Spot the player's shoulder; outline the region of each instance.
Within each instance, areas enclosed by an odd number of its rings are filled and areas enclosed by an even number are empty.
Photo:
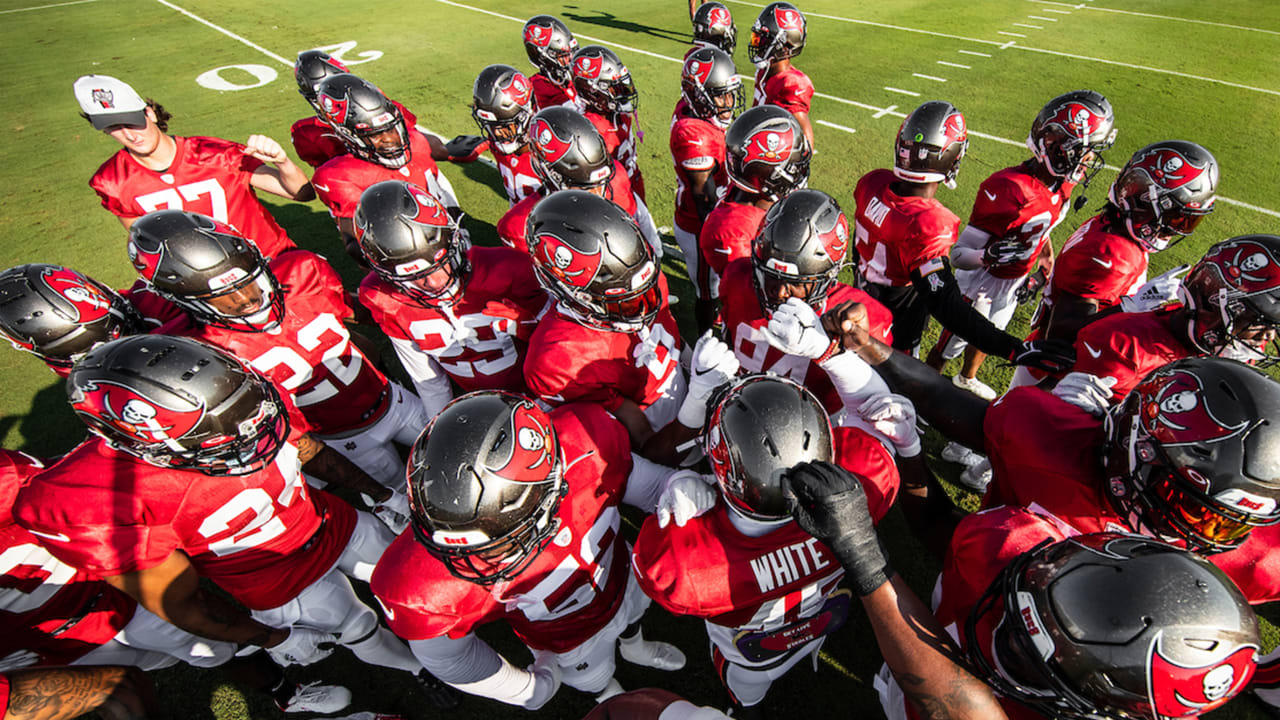
[[[625,428],[620,421],[599,404],[587,402],[575,402],[553,408],[549,413],[566,456],[574,456],[599,450],[615,457],[620,451],[629,454],[629,439]],[[623,445],[617,445],[620,438]]]
[[[404,304],[405,296],[401,293],[390,283],[380,277],[375,273],[369,272],[362,280],[357,290],[357,296],[360,302],[371,309],[379,309],[392,310]]]
[[[813,83],[807,74],[793,65],[785,72],[774,76],[776,85],[785,92],[794,95],[812,94],[814,88]]]
[[[880,197],[884,195],[888,187],[895,179],[892,171],[886,168],[876,168],[866,173],[860,177],[855,185],[854,195],[859,210],[874,197]]]
[[[120,184],[129,174],[131,166],[138,167],[123,148],[114,153],[102,163],[90,178],[89,185],[96,190],[110,194],[111,189]]]
[[[296,249],[281,253],[271,260],[269,266],[272,272],[281,283],[295,287],[318,284],[322,286],[341,285],[341,280],[337,273],[324,257],[308,250]]]
[[[197,136],[186,136],[177,139],[181,146],[179,150],[179,157],[196,164],[217,163],[228,165],[238,165],[243,155],[244,144],[215,137]]]

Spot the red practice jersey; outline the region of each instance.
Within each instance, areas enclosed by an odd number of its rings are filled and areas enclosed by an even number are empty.
[[[741,258],[729,263],[721,282],[720,295],[723,301],[721,314],[727,341],[734,350],[744,372],[767,372],[787,377],[811,390],[831,415],[844,407],[825,371],[809,358],[785,354],[770,345],[763,332],[769,320],[759,301],[753,280],[753,267],[751,258]],[[872,336],[887,344],[891,343],[892,314],[880,302],[861,290],[836,282],[817,312],[821,316],[827,309],[849,300],[866,305]]]
[[[185,314],[183,309],[153,292],[149,288],[143,280],[138,279],[128,288],[119,291],[142,316],[145,322],[152,327],[159,327]]]
[[[368,308],[381,329],[391,338],[413,342],[419,350],[433,358],[463,392],[486,389],[497,389],[524,394],[523,362],[529,339],[548,298],[538,283],[527,255],[505,248],[472,247],[468,253],[471,269],[460,298],[450,305],[424,307],[372,272],[366,277],[359,289],[359,301]]]
[[[576,109],[576,91],[571,82],[564,86],[558,85],[547,77],[543,72],[539,71],[529,77],[534,93],[535,111],[559,105],[566,105]]]
[[[156,567],[175,551],[185,552],[200,575],[213,581],[250,609],[270,609],[286,603],[333,567],[349,540],[356,521],[355,509],[333,496],[308,488],[300,471],[296,447],[286,442],[271,465],[249,475],[213,477],[194,471],[160,468],[109,447],[96,436],[78,446],[19,492],[14,512],[20,523],[39,534],[51,554],[68,564],[100,576],[118,575]]]
[[[317,168],[332,158],[348,154],[347,147],[328,124],[313,115],[299,119],[293,125],[290,132],[291,140],[298,157],[312,167]],[[416,117],[397,101],[391,102],[399,108],[406,122],[406,128],[412,130],[416,124]]]
[[[250,332],[179,322],[164,328],[172,334],[185,334],[223,349],[253,366],[291,397],[312,431],[323,436],[358,429],[378,420],[389,406],[388,380],[351,341],[344,320],[352,317],[339,276],[321,256],[305,251],[295,251],[270,262],[270,269],[284,288],[285,315],[278,329],[264,332]]]
[[[883,285],[902,287],[911,286],[910,273],[932,259],[947,257],[958,236],[959,218],[934,198],[906,197],[894,193],[890,186],[896,179],[890,169],[876,169],[862,176],[855,189],[855,238],[860,272],[867,281]]]
[[[725,131],[709,121],[687,115],[680,112],[681,106],[677,106],[672,122],[669,145],[674,164],[676,177],[676,206],[674,218],[676,226],[696,236],[701,230],[702,220],[698,215],[689,173],[711,171],[714,184],[718,188],[726,188],[728,183],[725,167]]]
[[[142,167],[124,148],[117,152],[95,172],[89,184],[99,195],[103,206],[121,219],[134,219],[155,210],[176,209],[200,213],[230,225],[255,243],[265,256],[274,257],[296,246],[259,200],[250,184],[253,174],[264,163],[244,153],[245,145],[216,138],[175,136],[176,154],[171,166],[161,173]]]
[[[638,140],[637,117],[635,113],[612,113],[608,116],[590,111],[584,111],[583,114],[600,133],[605,142],[609,155],[624,168],[634,192],[643,200],[645,196],[643,178],[638,163]]]
[[[725,198],[720,201],[707,217],[699,235],[699,252],[709,268],[719,277],[723,278],[727,266],[732,260],[750,257],[752,244],[767,213],[753,204],[736,202]]]
[[[505,192],[511,205],[514,206],[527,197],[539,192],[542,186],[542,181],[532,165],[532,152],[528,149],[512,154],[506,154],[490,147],[499,171]]]
[[[1077,363],[1071,370],[1115,379],[1111,401],[1116,404],[1150,372],[1170,362],[1197,354],[1192,348],[1188,347],[1174,330],[1170,322],[1181,307],[1175,306],[1142,313],[1116,313],[1086,325],[1079,331],[1076,341]]]
[[[402,638],[416,640],[446,636],[458,638],[491,621],[506,618],[517,635],[532,649],[566,653],[598,633],[619,610],[628,580],[628,547],[620,531],[621,517],[619,510],[632,464],[628,434],[620,423],[597,405],[577,404],[557,408],[549,413],[561,447],[568,490],[559,507],[560,531],[523,572],[513,579],[488,587],[456,578],[409,533],[404,533],[385,551],[371,579],[371,588],[385,610],[390,627]]]
[[[768,104],[778,106],[793,114],[809,112],[814,90],[813,84],[807,75],[793,66],[772,76],[764,77],[771,69],[767,67],[756,71],[752,107]]]
[[[363,190],[376,183],[385,180],[398,180],[410,182],[431,192],[431,188],[436,187],[439,173],[436,163],[432,160],[430,146],[425,136],[410,127],[409,131],[411,159],[404,167],[393,169],[346,154],[331,159],[318,168],[313,175],[312,184],[319,198],[335,218],[352,218]]]
[[[42,546],[40,538],[15,523],[11,511],[20,486],[43,469],[44,465],[34,458],[16,451],[0,450],[0,621],[6,632],[0,634],[0,668],[10,669],[32,665],[45,666],[67,665],[91,650],[111,640],[133,617],[136,605],[132,598],[87,573],[63,563]]]
[[[1072,234],[1057,257],[1037,314],[1039,323],[1047,322],[1054,303],[1065,293],[1081,298],[1095,300],[1100,311],[1118,303],[1121,297],[1132,293],[1145,282],[1148,264],[1148,254],[1143,248],[1126,236],[1108,232],[1103,215],[1098,215],[1088,220]]]
[[[1036,160],[1029,160],[1021,164],[1000,170],[984,180],[975,199],[968,224],[991,235],[989,244],[1001,241],[1016,241],[1023,249],[1006,263],[988,266],[985,270],[995,277],[1011,279],[1023,277],[1031,272],[1051,232],[1065,219],[1075,184],[1064,180],[1056,190],[1048,188],[1035,174]]]

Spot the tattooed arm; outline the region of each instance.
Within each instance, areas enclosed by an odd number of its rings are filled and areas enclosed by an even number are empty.
[[[9,696],[6,720],[68,720],[95,711],[106,720],[137,720],[160,717],[153,684],[143,671],[135,667],[103,666],[26,669],[8,672]]]

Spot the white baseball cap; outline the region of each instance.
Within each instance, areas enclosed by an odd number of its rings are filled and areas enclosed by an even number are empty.
[[[145,126],[147,119],[145,113],[146,103],[127,83],[107,75],[85,75],[77,79],[74,84],[74,94],[82,110],[87,116],[95,129],[102,130],[115,125]]]

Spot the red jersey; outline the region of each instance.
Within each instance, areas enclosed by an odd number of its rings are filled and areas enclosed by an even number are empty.
[[[791,67],[774,75],[765,77],[771,68],[766,67],[756,71],[752,107],[768,104],[778,106],[793,114],[808,113],[814,92],[813,84],[807,75],[795,67]]]
[[[681,114],[678,106],[672,122],[669,144],[670,152],[674,162],[676,178],[676,206],[674,219],[677,227],[697,236],[702,228],[702,220],[698,215],[689,173],[711,171],[716,188],[726,188],[728,183],[725,167],[725,130],[706,120]]]
[[[142,316],[144,320],[149,326],[158,327],[184,315],[185,311],[180,307],[152,292],[143,280],[138,279],[129,288],[118,291]]]
[[[1010,279],[1024,277],[1032,271],[1045,244],[1049,242],[1049,233],[1065,219],[1075,184],[1064,180],[1056,190],[1050,189],[1035,175],[1036,160],[1029,160],[1021,164],[1001,170],[984,180],[975,199],[969,225],[991,234],[988,244],[1004,241],[1016,241],[1023,249],[1006,263],[987,266],[986,271],[995,277]]]
[[[319,167],[313,175],[312,184],[319,198],[326,206],[334,218],[352,218],[363,190],[376,183],[385,180],[398,180],[410,182],[436,195],[434,188],[438,187],[439,170],[431,156],[430,144],[420,132],[410,128],[409,135],[411,160],[401,168],[393,169],[346,154],[331,159]]]
[[[537,281],[528,256],[505,248],[472,247],[468,253],[471,269],[460,298],[449,306],[425,307],[371,272],[359,287],[359,298],[388,337],[412,342],[422,352],[430,356],[464,392],[486,389],[498,389],[522,394],[526,392],[522,367],[529,340],[548,298]]]
[[[1116,379],[1111,398],[1112,403],[1117,403],[1151,371],[1172,361],[1195,355],[1196,351],[1186,345],[1170,324],[1175,314],[1181,310],[1180,305],[1141,313],[1117,313],[1085,325],[1076,336],[1077,363],[1071,370]]]
[[[1100,311],[1118,303],[1120,298],[1135,291],[1145,282],[1148,264],[1148,253],[1129,237],[1108,232],[1103,215],[1098,215],[1088,220],[1072,234],[1057,257],[1037,314],[1040,323],[1047,322],[1053,304],[1065,293],[1097,302]]]
[[[250,184],[253,174],[264,163],[244,153],[245,145],[216,138],[174,136],[177,151],[169,169],[159,172],[145,168],[125,149],[119,150],[95,172],[89,184],[100,197],[103,207],[122,219],[133,219],[158,209],[179,209],[203,214],[230,225],[255,243],[265,256],[274,257],[296,246],[259,200]]]
[[[502,180],[503,186],[510,203],[514,206],[527,197],[540,191],[543,183],[532,165],[532,152],[528,149],[512,154],[506,154],[490,147]]]
[[[632,466],[629,441],[625,428],[598,405],[577,404],[557,408],[549,413],[564,456],[566,494],[559,507],[560,530],[530,565],[515,578],[488,587],[456,578],[409,533],[404,533],[385,551],[372,576],[370,587],[386,611],[389,625],[402,639],[417,640],[446,636],[458,638],[493,620],[506,618],[517,636],[531,649],[565,653],[590,639],[612,619],[620,607],[628,580],[628,547],[621,533],[620,507]]]
[[[251,332],[187,323],[175,323],[165,328],[172,334],[184,334],[209,343],[245,360],[291,397],[312,431],[323,436],[363,428],[381,417],[389,405],[388,380],[352,342],[343,321],[353,316],[338,275],[322,257],[307,251],[294,251],[270,262],[270,269],[284,289],[285,314],[278,328],[270,331]]]
[[[720,286],[722,301],[721,316],[727,341],[734,351],[744,372],[767,372],[787,377],[811,390],[831,415],[843,409],[843,404],[825,371],[815,361],[801,356],[787,355],[770,345],[763,332],[768,322],[768,316],[760,305],[753,280],[753,267],[751,258],[740,258],[728,264]],[[848,299],[866,305],[872,336],[887,344],[891,343],[892,314],[879,301],[862,291],[841,283],[836,283],[818,311],[818,315]]]
[[[349,540],[356,521],[355,511],[346,503],[321,491],[311,491],[303,479],[295,446],[285,443],[272,463],[254,474],[216,477],[189,470],[159,468],[110,447],[96,436],[78,446],[21,490],[13,511],[19,522],[39,535],[51,554],[70,565],[100,576],[120,575],[155,567],[178,549],[188,555],[195,569],[251,609],[270,609],[286,603],[333,567]]]
[[[519,250],[527,254],[526,222],[538,200],[545,196],[543,189],[539,188],[532,191],[522,200],[509,209],[498,222],[496,230],[502,242],[511,248]],[[624,169],[620,163],[614,160],[614,173],[609,183],[606,197],[634,218],[639,208],[629,180]]]
[[[856,210],[854,218],[856,247],[860,272],[866,280],[877,284],[904,287],[911,285],[910,273],[930,260],[947,256],[958,237],[959,218],[934,198],[906,197],[896,194],[889,186],[897,179],[889,169],[876,169],[863,176],[858,182],[854,192]]]
[[[610,113],[611,117],[587,110],[582,113],[600,133],[605,142],[606,148],[610,156],[624,168],[633,190],[643,200],[645,196],[643,178],[638,163],[638,132],[635,126],[637,121],[636,113]]]
[[[41,462],[20,452],[0,449],[0,621],[6,632],[0,634],[0,668],[11,669],[30,665],[45,666],[67,665],[91,650],[109,641],[132,619],[136,606],[133,599],[104,582],[57,559],[42,546],[40,538],[15,523],[11,511],[20,487],[45,467]]]
[[[534,111],[559,105],[564,105],[576,109],[576,103],[577,95],[572,83],[562,86],[557,84],[548,78],[543,72],[539,71],[529,77],[534,93]]]
[[[718,276],[723,277],[728,263],[735,259],[750,257],[752,244],[767,213],[753,204],[731,201],[727,197],[719,202],[707,217],[699,235],[699,252],[706,263]]]
[[[292,143],[298,157],[312,167],[317,168],[332,158],[348,154],[348,149],[330,125],[313,115],[299,119],[291,128],[290,134]],[[416,117],[399,103],[392,101],[395,106],[399,108],[406,122],[406,128],[412,130],[416,124]]]

